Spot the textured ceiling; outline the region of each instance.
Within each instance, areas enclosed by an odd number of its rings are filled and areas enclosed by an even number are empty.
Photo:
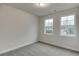
[[[5,4],[11,6],[12,6],[19,9],[26,11],[33,14],[37,16],[42,16],[50,14],[55,12],[58,11],[60,11],[71,8],[78,7],[79,5],[78,3],[49,3],[48,6],[44,7],[39,7],[37,6],[33,3],[8,3],[10,4]],[[56,10],[56,11],[55,11],[55,10]]]

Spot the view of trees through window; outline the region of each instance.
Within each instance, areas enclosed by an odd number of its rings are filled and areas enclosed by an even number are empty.
[[[71,16],[67,16],[61,17],[61,19],[60,26],[61,24],[60,30],[60,34],[64,36],[75,36],[75,19],[74,21],[75,15],[69,15]],[[51,34],[53,31],[53,19],[46,19],[45,22],[44,29],[44,33],[47,34]]]
[[[74,15],[70,15],[70,16],[61,17],[61,35],[65,35],[74,36],[75,34],[75,24],[74,19]]]
[[[53,19],[49,19],[45,20],[45,33],[52,33],[53,31]]]

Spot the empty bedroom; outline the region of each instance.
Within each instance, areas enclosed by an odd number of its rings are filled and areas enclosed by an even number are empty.
[[[0,3],[0,56],[79,56],[79,3]]]

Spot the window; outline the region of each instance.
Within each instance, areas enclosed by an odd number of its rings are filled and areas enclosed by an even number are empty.
[[[45,21],[45,27],[44,34],[52,34],[53,30],[53,19],[48,19],[46,20]]]
[[[75,36],[75,24],[74,19],[74,15],[70,15],[70,16],[61,17],[61,35],[68,36]]]

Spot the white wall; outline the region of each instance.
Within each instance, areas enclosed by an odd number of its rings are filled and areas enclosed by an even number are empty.
[[[24,12],[15,8],[5,5],[1,5],[0,8],[0,53],[3,53],[13,49],[27,45],[33,43],[37,41],[38,37],[38,18],[37,17],[30,14],[26,12]]]
[[[40,18],[40,41],[44,42],[55,45],[66,48],[74,50],[79,51],[79,13],[78,15],[79,11],[78,12],[79,9],[78,8],[74,8],[72,9],[66,10],[59,12],[56,13],[51,15],[45,16]],[[76,33],[77,31],[76,36],[77,37],[70,37],[64,36],[60,36],[60,17],[66,15],[72,15],[70,14],[75,14],[76,16],[76,20],[75,18],[76,22]],[[44,20],[49,18],[53,18],[54,20],[54,30],[52,35],[44,35]]]

